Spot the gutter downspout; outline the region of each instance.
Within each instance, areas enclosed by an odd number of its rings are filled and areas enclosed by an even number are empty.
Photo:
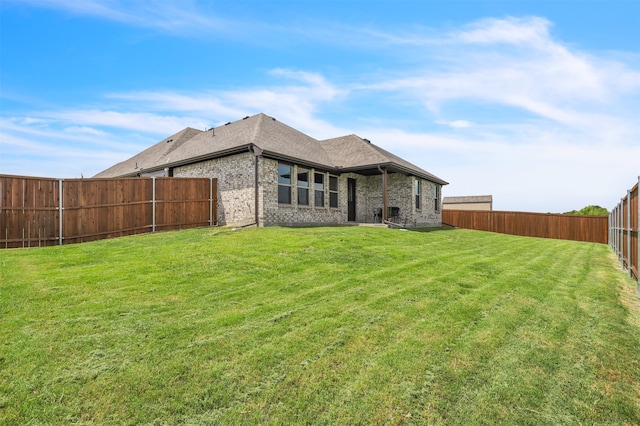
[[[388,189],[387,176],[387,172],[386,167],[384,170],[379,164],[377,167],[382,174],[383,182],[382,180],[383,186],[382,184],[383,190],[383,199],[382,218],[384,224],[388,219]]]
[[[259,157],[261,157],[263,153],[262,149],[256,145],[252,144],[250,147],[250,149],[254,155],[254,175],[255,179],[254,184],[254,204],[255,222],[256,226],[260,227],[259,218]]]

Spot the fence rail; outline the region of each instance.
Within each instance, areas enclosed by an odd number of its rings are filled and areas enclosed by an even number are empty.
[[[640,175],[638,181],[633,188],[627,191],[627,195],[613,208],[609,216],[609,238],[610,244],[621,263],[621,266],[628,271],[630,276],[636,279],[638,283],[638,290],[640,295],[640,285],[638,255],[640,251],[640,241],[639,237],[640,227],[639,219],[640,213],[639,193],[640,181]]]
[[[443,223],[457,227],[515,235],[591,242],[607,244],[608,240],[608,234],[607,230],[608,220],[607,216],[592,216],[536,213],[528,212],[449,210],[443,210],[442,217]]]
[[[0,175],[0,248],[8,248],[42,246],[75,243],[155,231],[216,225],[216,208],[217,180],[208,178],[167,178],[163,177],[108,179],[56,179]]]

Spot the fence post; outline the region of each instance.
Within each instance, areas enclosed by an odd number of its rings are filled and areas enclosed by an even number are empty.
[[[620,218],[619,211],[620,207],[619,202],[615,207],[615,226],[614,230],[615,234],[615,252],[618,259],[620,259],[619,242],[619,230]]]
[[[63,179],[59,179],[59,234],[59,245],[63,245]]]
[[[619,202],[616,206],[616,230],[615,228],[616,236],[616,256],[617,256],[619,260],[621,256],[620,247],[620,234],[619,230],[620,226],[620,204]]]
[[[632,227],[631,204],[631,190],[628,190],[627,193],[627,254],[628,262],[627,260],[628,269],[628,273],[631,278],[632,276],[632,254],[631,250],[632,232]]]
[[[213,221],[213,178],[211,177],[208,179],[210,180],[209,195],[209,221],[210,227],[214,226]]]
[[[152,229],[152,233],[155,233],[156,223],[156,178],[152,176]]]
[[[621,267],[624,271],[624,212],[624,198],[621,198],[619,205],[619,251],[620,255]]]
[[[612,213],[611,211],[608,215],[608,242],[611,248],[612,246],[613,248],[612,233]]]
[[[616,237],[616,229],[615,231],[616,223],[616,219],[617,209],[616,211],[617,206],[614,206],[611,213],[612,217],[612,247],[614,250],[614,254],[615,252],[617,256]]]

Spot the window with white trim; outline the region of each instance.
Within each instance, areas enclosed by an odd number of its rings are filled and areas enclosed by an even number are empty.
[[[435,210],[437,213],[440,209],[440,186],[436,184],[434,186],[434,196]]]
[[[415,205],[415,209],[418,209],[417,210],[421,209],[421,181],[417,178],[414,182],[414,187]]]

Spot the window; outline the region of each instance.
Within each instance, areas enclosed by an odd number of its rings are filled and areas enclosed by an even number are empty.
[[[338,177],[329,175],[329,195],[330,207],[333,208],[338,208]]]
[[[440,186],[436,185],[434,185],[434,194],[435,210],[437,213],[440,209]]]
[[[298,169],[297,174],[297,199],[298,205],[309,205],[309,171],[302,169]]]
[[[315,204],[316,207],[324,207],[324,182],[325,176],[321,173],[314,173],[314,182]]]
[[[421,198],[420,200],[421,194],[421,184],[420,180],[415,179],[414,184],[415,205],[416,210],[421,208]]]
[[[292,204],[291,189],[291,182],[292,168],[290,165],[278,164],[278,203],[285,204]]]

